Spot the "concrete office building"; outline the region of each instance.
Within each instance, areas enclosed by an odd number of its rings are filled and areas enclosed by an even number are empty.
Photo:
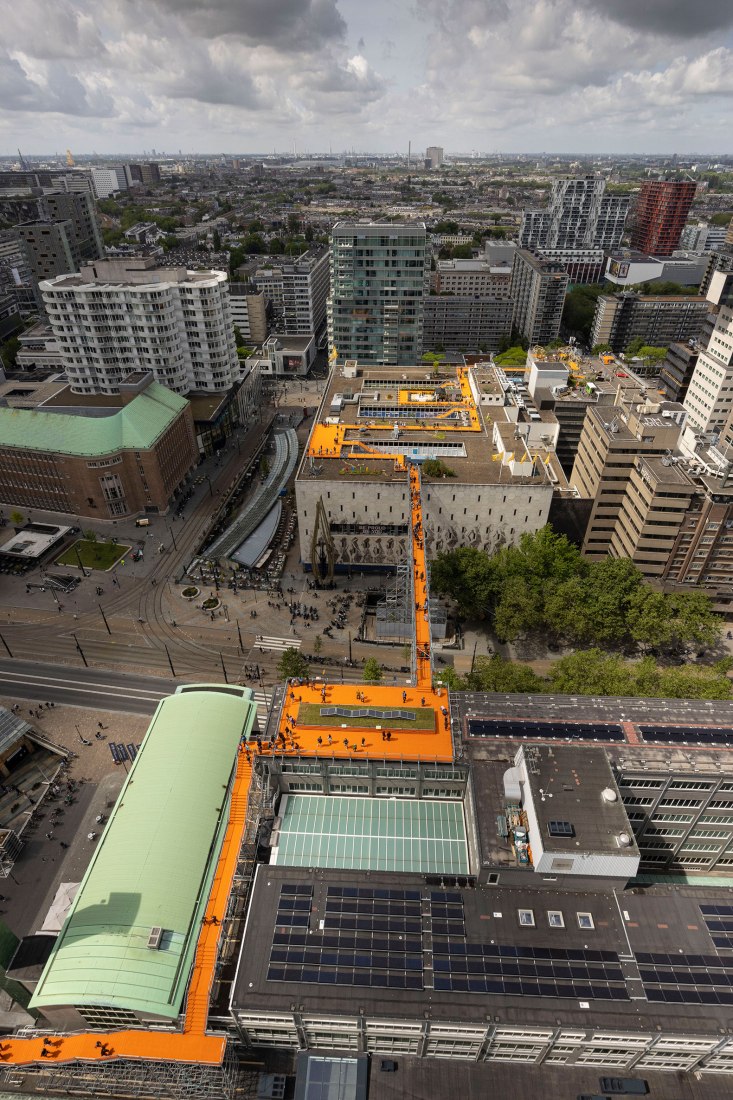
[[[267,337],[267,316],[265,296],[263,291],[259,290],[254,283],[246,283],[237,282],[229,284],[231,314],[233,325],[240,330],[244,343],[250,346],[261,345]]]
[[[48,385],[37,385],[39,400],[35,407],[2,407],[3,395],[0,391],[0,500],[8,506],[39,509],[101,520],[115,520],[147,512],[166,513],[173,496],[199,460],[191,411],[186,400],[152,381],[151,375],[140,372],[128,376],[115,397],[86,399],[75,396],[63,385],[48,395]],[[32,386],[24,385],[26,403],[32,402]]]
[[[677,448],[685,415],[682,405],[671,403],[654,405],[633,401],[610,408],[591,408],[587,410],[570,481],[580,497],[592,500],[593,504],[582,550],[587,556],[602,558],[611,553],[614,532],[624,506],[628,489],[636,463],[640,457],[661,457]]]
[[[156,268],[154,258],[133,258],[126,260],[102,261],[83,267],[79,273],[45,281],[40,287],[49,321],[63,351],[68,379],[75,393],[116,393],[125,376],[133,369],[150,370],[158,382],[179,393],[228,390],[240,378],[240,368],[236,352],[226,273],[217,271],[188,271],[184,268]]]
[[[553,182],[547,210],[524,210],[518,238],[520,247],[538,250],[571,249],[613,249],[620,245],[628,210],[629,197],[606,195],[605,190],[606,184],[604,179],[591,176],[557,180]]]
[[[676,252],[674,256],[666,258],[659,258],[628,250],[618,250],[608,256],[605,273],[605,280],[621,288],[631,287],[643,283],[652,283],[656,281],[673,282],[685,286],[699,286],[705,275],[709,261],[709,254],[698,252]]]
[[[69,220],[63,221],[40,221],[20,224],[15,228],[18,235],[27,245],[33,279],[37,282],[80,270],[82,260],[73,223]]]
[[[36,280],[33,275],[29,247],[14,230],[0,231],[0,292],[13,294],[18,311],[24,316],[38,312],[41,303]]]
[[[40,202],[41,211],[52,222],[62,221],[71,223],[78,253],[83,260],[94,260],[104,256],[104,248],[93,198],[88,192],[51,191],[45,193]]]
[[[316,344],[313,336],[291,336],[284,334],[273,334],[263,344],[262,348],[246,360],[247,366],[256,368],[264,376],[275,376],[285,379],[306,377],[313,364],[316,354]]]
[[[511,336],[513,305],[511,299],[474,295],[431,296],[425,297],[423,347],[426,352],[438,350],[493,353],[500,351],[501,343]]]
[[[597,301],[591,330],[590,345],[609,344],[616,354],[623,352],[631,340],[639,337],[648,346],[666,347],[671,343],[698,338],[703,328],[709,307],[705,298],[697,295],[662,296],[639,294],[635,292],[624,292],[616,295],[601,295]]]
[[[519,249],[515,256],[511,274],[510,295],[514,304],[513,325],[528,340],[530,345],[544,345],[558,338],[566,290],[569,282],[567,272],[560,264],[535,256],[527,250]]]
[[[701,350],[690,381],[685,401],[690,427],[698,433],[719,432],[733,408],[733,274],[720,269],[712,275],[706,299],[716,313],[715,325],[707,346]]]
[[[444,161],[444,152],[443,147],[432,146],[427,148],[425,157],[426,163],[426,167],[433,169],[441,167]]]
[[[91,169],[91,179],[95,197],[99,199],[104,199],[116,193],[129,189],[131,181],[129,170],[126,165]]]
[[[601,281],[605,258],[604,250],[599,248],[544,248],[537,251],[541,257],[561,265],[567,273],[571,284],[580,284],[597,283]]]
[[[670,256],[680,245],[680,240],[691,207],[695,197],[697,186],[695,182],[650,180],[643,184],[635,206],[631,235],[631,246],[634,250],[656,256]]]
[[[726,237],[729,231],[729,225],[715,225],[711,223],[698,222],[686,224],[680,236],[680,248],[692,251],[715,251],[726,243]]]
[[[319,335],[326,322],[326,307],[329,290],[329,250],[324,246],[317,246],[293,260],[278,262],[256,269],[252,280],[272,306],[272,326],[276,331],[293,336]]]
[[[64,372],[64,361],[58,341],[48,323],[44,321],[38,321],[18,335],[20,346],[16,358],[17,367],[22,370],[47,372],[52,371]]]
[[[455,476],[426,480],[425,543],[430,554],[464,545],[491,550],[505,544],[516,544],[523,532],[536,530],[546,523],[553,494],[567,483],[553,452],[557,426],[522,402],[492,407],[490,421],[482,416],[483,392],[474,368],[444,368],[437,376],[427,375],[424,367],[375,368],[347,362],[342,372],[333,370],[297,474],[296,491],[301,561],[310,570],[321,539],[332,545],[336,569],[393,570],[405,561],[410,519],[409,493],[404,465],[394,455],[404,451],[419,460],[441,459]]]
[[[691,378],[696,366],[699,354],[699,346],[697,341],[692,340],[685,343],[674,342],[668,347],[666,357],[661,365],[659,374],[660,384],[663,389],[668,400],[679,402],[683,402],[687,392]]]
[[[509,297],[510,291],[512,261],[504,263],[494,263],[489,260],[458,259],[454,260],[436,260],[436,270],[431,273],[431,290],[438,294],[475,295],[494,297]]]
[[[22,327],[22,318],[20,314],[15,296],[12,292],[0,290],[0,339],[5,339],[10,336]]]
[[[131,163],[127,167],[132,184],[138,183],[147,184],[153,184],[159,182],[161,178],[160,167],[157,163],[149,162],[143,163]]]
[[[423,302],[430,270],[424,223],[411,224],[340,222],[333,227],[331,237],[331,280],[328,304],[328,330],[330,354],[340,362],[358,360],[365,364],[416,364],[422,353],[423,329]]]

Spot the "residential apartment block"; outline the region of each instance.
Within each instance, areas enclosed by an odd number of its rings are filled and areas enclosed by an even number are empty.
[[[427,284],[429,262],[426,229],[423,223],[412,224],[340,222],[333,227],[331,237],[331,282],[328,306],[329,353],[339,361],[358,360],[364,363],[392,365],[418,363],[423,350],[423,302]]]
[[[318,335],[325,325],[329,283],[330,262],[328,249],[324,246],[318,246],[290,261],[274,262],[270,265],[257,268],[253,277],[254,282],[272,308],[272,328],[277,332],[295,336]]]
[[[231,313],[233,325],[238,328],[246,345],[254,346],[261,345],[267,337],[268,328],[265,295],[254,283],[235,283],[229,283]]]
[[[81,393],[115,393],[130,371],[140,369],[150,370],[157,381],[179,393],[203,390],[226,390],[240,379],[240,366],[237,358],[226,273],[217,271],[188,271],[184,268],[156,268],[154,258],[102,261],[83,267],[80,273],[43,281],[40,287],[49,322],[60,344],[72,390]]]
[[[510,297],[511,263],[496,264],[483,260],[455,259],[453,260],[436,260],[436,270],[431,274],[431,289],[438,294],[475,295],[498,297]]]
[[[601,178],[587,176],[553,181],[547,209],[524,211],[519,234],[519,247],[539,250],[550,249],[612,249],[620,245],[630,201],[627,196],[606,195],[606,181]]]
[[[513,305],[511,299],[474,295],[456,295],[438,296],[432,295],[425,298],[424,307],[424,329],[423,346],[425,351],[434,350],[499,352],[502,343],[511,336]]]
[[[622,353],[631,340],[639,337],[647,345],[665,347],[675,341],[684,341],[697,338],[702,331],[709,306],[705,298],[697,295],[660,296],[639,294],[634,292],[625,292],[615,295],[601,295],[597,301],[591,330],[590,345],[609,344],[615,353]]]
[[[562,265],[539,257],[524,249],[518,249],[514,258],[510,288],[510,295],[514,304],[513,315],[513,325],[528,340],[530,345],[544,345],[558,338],[565,296],[569,280],[567,273]]]
[[[697,188],[696,182],[649,180],[643,184],[635,206],[631,235],[631,248],[656,256],[670,256],[680,245],[680,241]]]

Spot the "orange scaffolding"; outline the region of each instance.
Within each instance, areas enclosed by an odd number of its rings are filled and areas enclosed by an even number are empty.
[[[415,600],[416,685],[420,688],[430,688],[432,684],[431,633],[429,613],[429,598],[427,564],[425,553],[425,543],[419,467],[414,464],[409,465],[409,484],[411,511],[413,589]]]

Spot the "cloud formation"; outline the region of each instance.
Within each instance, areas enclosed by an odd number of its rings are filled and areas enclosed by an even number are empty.
[[[693,6],[674,0],[456,0],[184,0],[26,0],[6,10],[0,52],[0,148],[45,152],[67,144],[79,150],[138,151],[144,146],[207,152],[288,149],[356,148],[384,152],[437,143],[454,152],[477,150],[661,151],[712,150],[724,143],[722,126],[733,92],[733,2],[708,0]]]

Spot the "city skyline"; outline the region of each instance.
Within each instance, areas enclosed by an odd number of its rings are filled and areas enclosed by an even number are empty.
[[[527,153],[542,149],[683,155],[715,147],[725,132],[733,86],[733,8],[722,0],[710,0],[692,9],[674,0],[658,0],[639,9],[623,0],[608,9],[597,0],[532,0],[530,7],[515,0],[424,2],[419,6],[375,0],[366,7],[353,0],[284,0],[280,3],[188,0],[131,0],[122,7],[111,0],[31,0],[5,13],[4,44],[0,49],[0,148],[37,155],[67,148],[126,154],[153,147],[205,154],[233,148],[243,152],[368,149],[378,154],[442,144],[447,151]]]

